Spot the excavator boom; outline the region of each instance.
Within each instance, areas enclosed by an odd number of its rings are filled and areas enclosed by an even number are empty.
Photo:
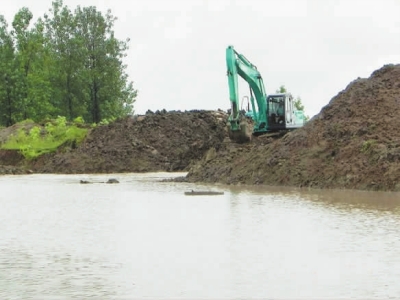
[[[249,84],[250,92],[250,99],[252,107],[253,119],[255,122],[253,131],[263,131],[268,129],[268,125],[266,119],[267,106],[265,89],[262,77],[256,66],[251,63],[244,55],[240,54],[234,50],[233,46],[228,46],[226,50],[226,58],[229,93],[231,104],[231,113],[229,117],[230,133],[235,140],[239,142],[249,140],[251,137],[251,133],[246,127],[247,123],[244,119],[239,106],[238,83],[238,75]],[[254,100],[256,100],[257,107],[256,105]]]

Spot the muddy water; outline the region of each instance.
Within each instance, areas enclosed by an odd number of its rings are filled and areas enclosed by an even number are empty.
[[[41,175],[0,177],[0,299],[85,299],[96,296],[100,299],[123,298],[191,299],[254,298],[332,298],[381,299],[400,296],[400,194],[359,192],[305,191],[272,188],[268,189],[213,187],[226,193],[221,196],[184,196],[184,190],[210,188],[179,183],[159,183],[158,178],[171,175],[162,174],[128,175],[65,176]],[[112,177],[118,178],[121,183],[113,185],[98,183]],[[83,185],[78,183],[83,178],[97,183]]]

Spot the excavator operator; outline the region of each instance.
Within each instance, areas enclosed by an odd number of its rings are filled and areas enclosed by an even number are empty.
[[[284,123],[284,103],[281,99],[278,104],[277,113],[278,124],[280,124]]]

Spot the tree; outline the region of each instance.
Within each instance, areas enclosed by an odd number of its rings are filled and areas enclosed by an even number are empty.
[[[30,118],[36,121],[63,116],[70,120],[80,117],[89,122],[97,123],[105,119],[112,119],[132,114],[137,92],[128,78],[126,67],[122,61],[126,54],[129,40],[121,41],[114,36],[113,27],[116,19],[109,11],[104,15],[94,7],[78,7],[72,12],[61,0],[55,0],[49,12],[32,24],[33,15],[28,8],[22,7],[13,18],[10,32],[6,20],[0,14],[0,125],[9,126],[24,119]]]
[[[75,33],[77,24],[75,16],[67,6],[63,6],[63,2],[60,0],[52,2],[52,7],[49,11],[49,14],[44,15],[46,31],[46,36],[52,50],[52,58],[54,62],[53,71],[52,84],[55,88],[52,96],[53,102],[57,109],[57,113],[64,115],[70,120],[78,116],[86,116],[87,112],[87,107],[85,99],[86,91],[84,72],[84,65],[85,61],[84,57],[85,51],[83,42],[81,37]]]
[[[17,120],[30,118],[35,120],[39,120],[49,116],[53,108],[50,102],[52,89],[50,80],[51,76],[49,68],[50,59],[49,52],[43,33],[44,29],[43,23],[40,20],[29,29],[33,16],[29,9],[25,7],[18,11],[13,20],[12,25],[13,29],[11,33],[14,39],[15,46],[16,84],[18,109],[17,114]]]
[[[128,48],[127,41],[120,41],[115,38],[112,28],[116,18],[112,15],[109,9],[104,17],[94,6],[80,8],[79,5],[75,11],[77,26],[77,33],[82,39],[84,45],[85,69],[87,89],[89,90],[87,102],[91,120],[97,122],[104,118],[113,118],[133,112],[133,106],[137,93],[131,82],[127,82],[128,77],[125,73],[126,66],[122,62],[122,58],[126,56],[125,52]]]
[[[294,105],[297,110],[302,111],[303,111],[304,114],[304,110],[305,108],[300,97],[298,96],[294,101]],[[279,89],[276,90],[276,93],[286,93],[288,92],[285,86],[283,85],[281,85]],[[307,121],[309,120],[309,116],[308,115],[304,115],[305,121]]]
[[[16,78],[15,63],[15,54],[13,38],[8,30],[8,25],[4,17],[0,15],[0,124],[7,126],[13,125],[17,117],[15,116],[17,107],[15,91]]]
[[[34,60],[34,54],[31,50],[30,44],[28,27],[32,18],[32,13],[25,7],[18,11],[13,20],[12,25],[13,30],[10,32],[14,40],[16,51],[15,55],[16,71],[15,77],[16,79],[16,87],[18,99],[16,99],[17,107],[17,119],[24,119],[28,118],[28,111],[29,107],[28,98],[28,86],[27,79],[31,69],[32,58]]]

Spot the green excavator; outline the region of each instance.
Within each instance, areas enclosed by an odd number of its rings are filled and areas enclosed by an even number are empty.
[[[228,120],[228,129],[230,139],[236,142],[241,143],[249,142],[253,136],[257,136],[269,133],[280,133],[285,132],[302,127],[304,124],[304,112],[296,109],[294,103],[295,101],[290,93],[280,93],[267,95],[265,89],[262,77],[256,66],[251,63],[245,56],[235,51],[233,46],[227,46],[226,53],[227,72],[231,105],[230,114]],[[250,101],[247,102],[247,108],[243,109],[239,104],[238,83],[238,75],[242,78],[249,84],[250,92]]]

